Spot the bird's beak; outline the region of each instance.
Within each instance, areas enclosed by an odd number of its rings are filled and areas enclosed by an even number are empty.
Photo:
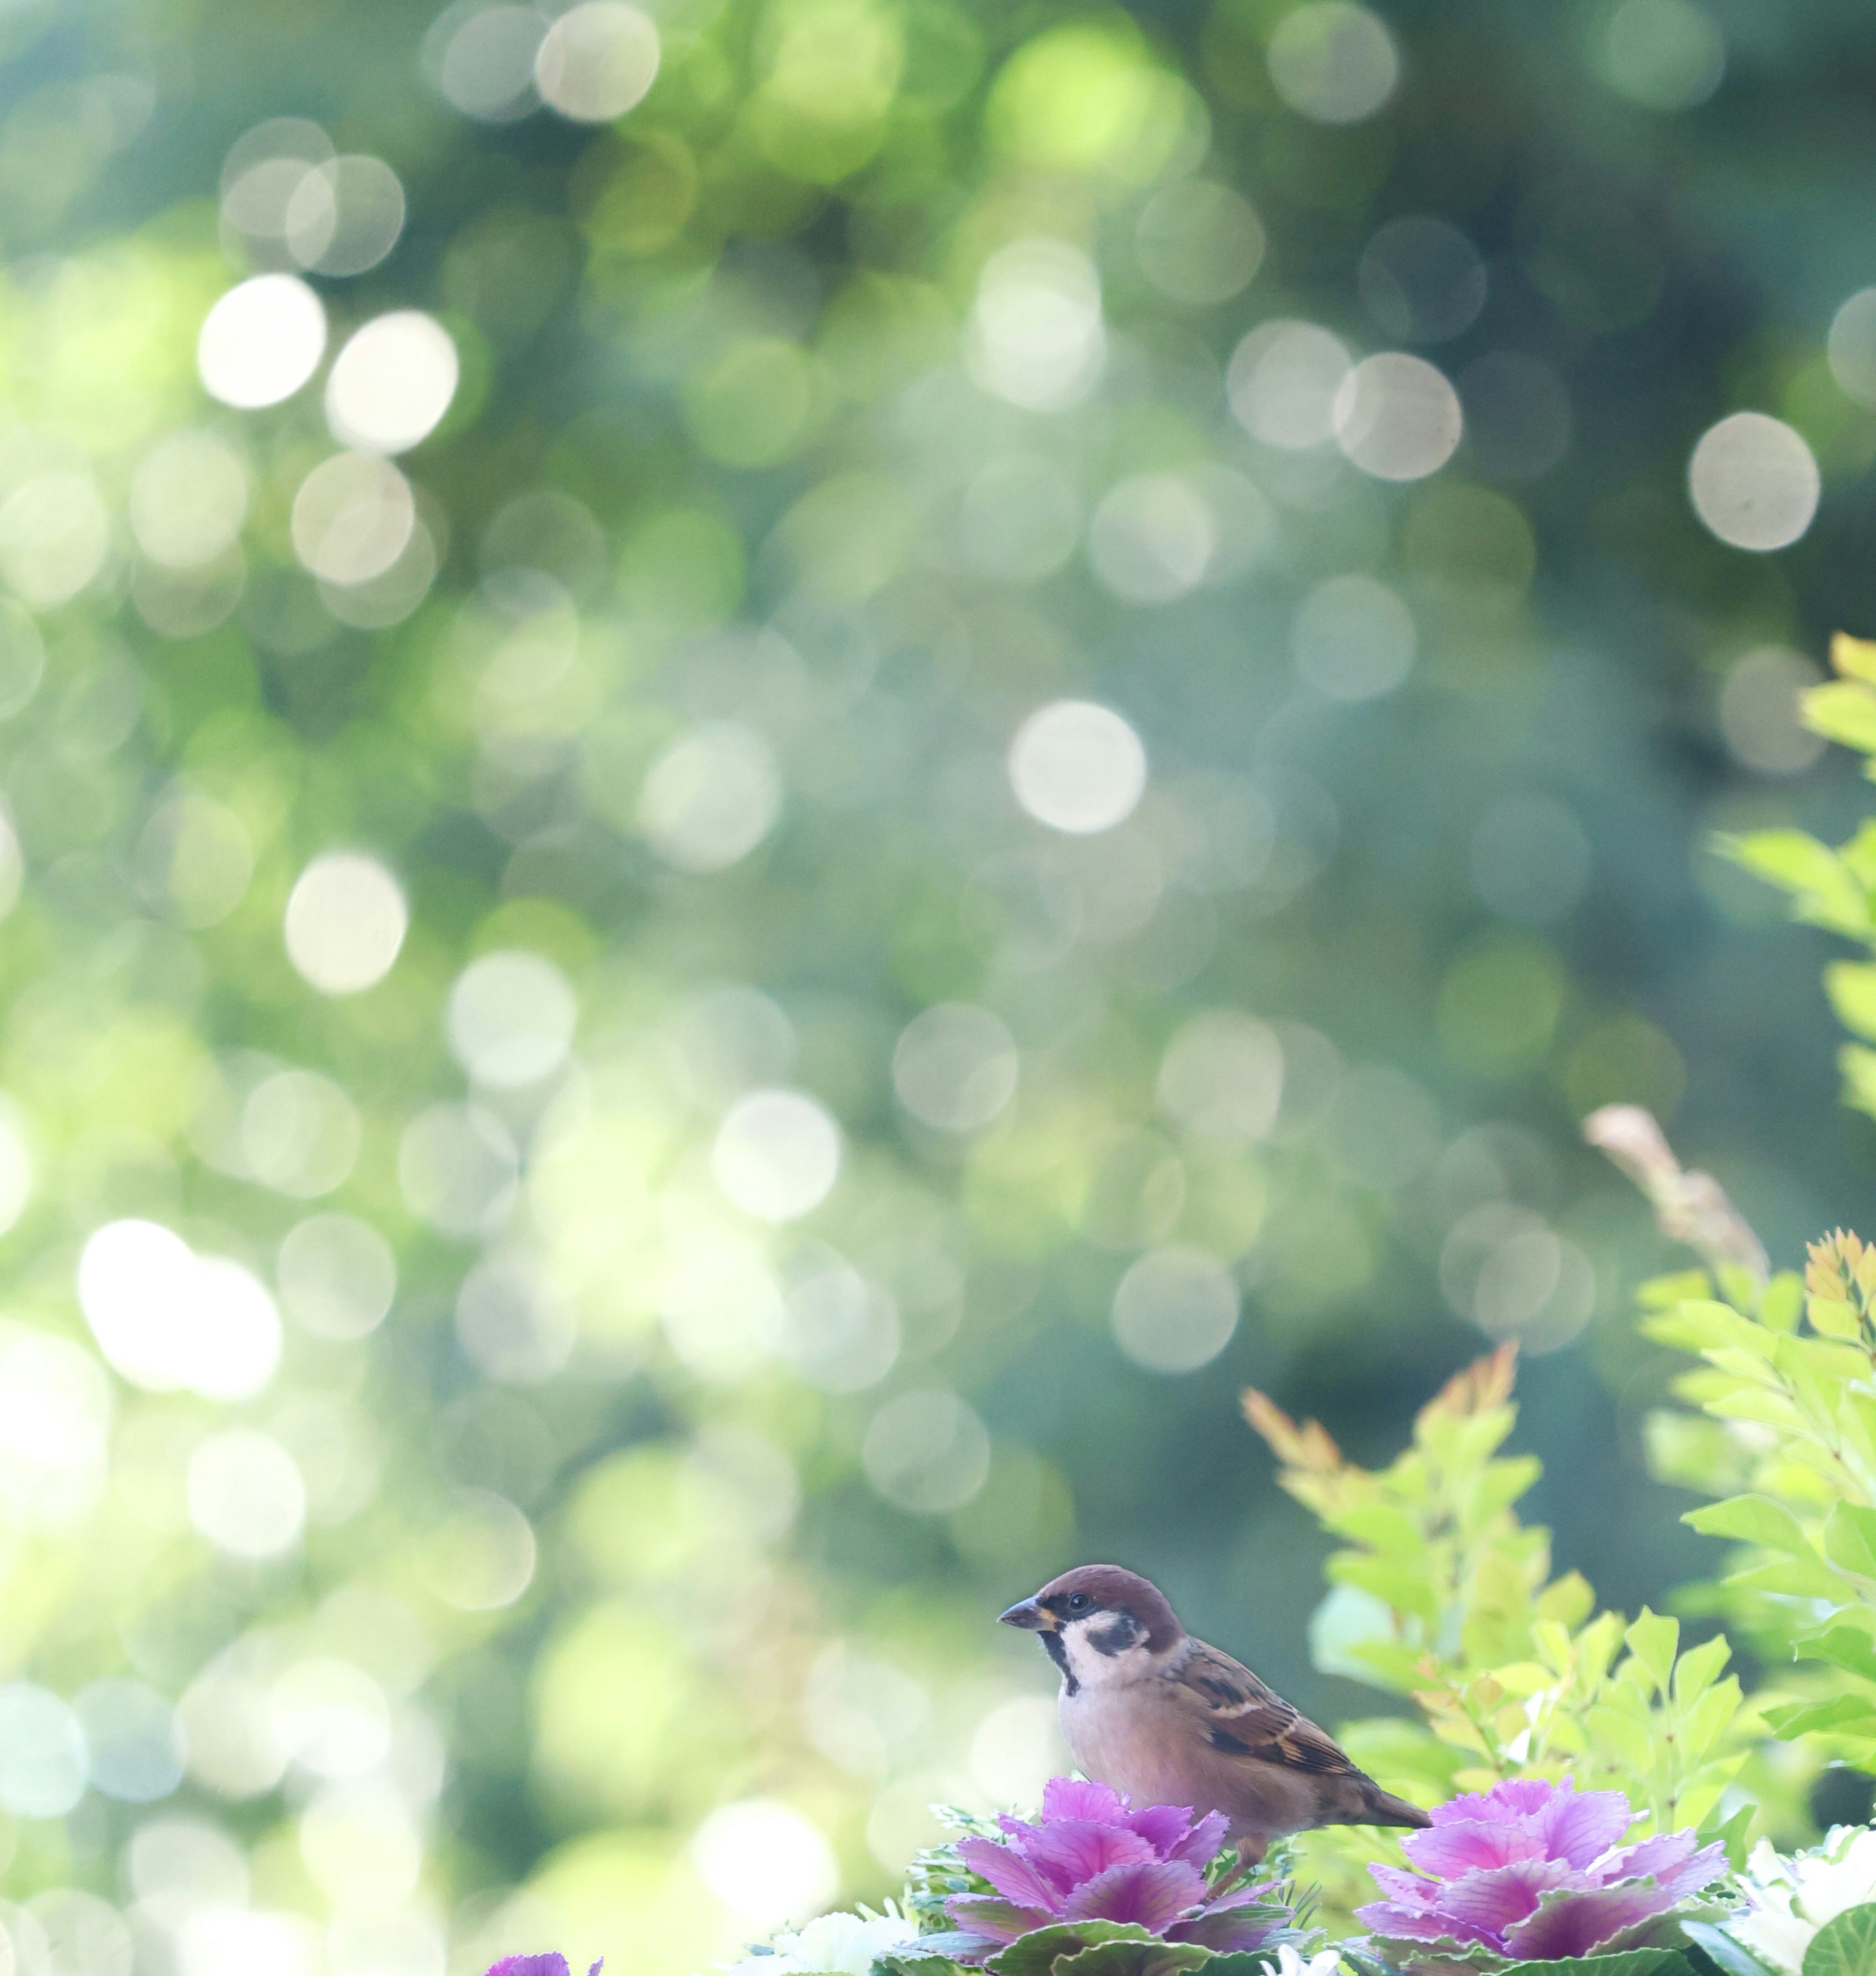
[[[1032,1597],[1015,1604],[999,1615],[999,1622],[1025,1630],[1041,1632],[1054,1629],[1055,1623],[1052,1616]]]

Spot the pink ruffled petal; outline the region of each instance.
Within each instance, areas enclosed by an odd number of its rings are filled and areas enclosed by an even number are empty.
[[[1130,1808],[1124,1820],[1128,1829],[1150,1843],[1158,1856],[1167,1856],[1191,1831],[1193,1814],[1190,1807],[1167,1804],[1153,1804]]]
[[[1414,1908],[1425,1905],[1435,1901],[1443,1890],[1439,1883],[1418,1874],[1384,1863],[1371,1864],[1368,1870],[1384,1895]]]
[[[1407,1857],[1422,1872],[1443,1879],[1454,1879],[1467,1872],[1500,1866],[1522,1859],[1545,1857],[1548,1850],[1542,1838],[1524,1823],[1493,1823],[1478,1820],[1446,1823],[1410,1833],[1402,1843]]]
[[[1226,1843],[1229,1826],[1229,1819],[1222,1813],[1213,1812],[1198,1820],[1178,1843],[1163,1850],[1164,1856],[1203,1867],[1216,1856]]]
[[[1108,1786],[1089,1781],[1058,1777],[1048,1780],[1044,1787],[1042,1814],[1044,1820],[1074,1819],[1117,1825],[1125,1823],[1126,1801]]]
[[[1723,1842],[1716,1841],[1696,1852],[1679,1868],[1657,1876],[1658,1883],[1678,1902],[1700,1892],[1723,1876],[1729,1868]]]
[[[1464,1793],[1433,1810],[1430,1815],[1436,1826],[1475,1820],[1501,1822],[1542,1810],[1557,1787],[1542,1780],[1510,1780],[1495,1786],[1489,1793]]]
[[[1632,1882],[1621,1886],[1572,1892],[1539,1908],[1534,1914],[1507,1928],[1504,1938],[1506,1951],[1522,1959],[1548,1960],[1587,1956],[1612,1937],[1671,1908],[1674,1898],[1660,1888]]]
[[[1075,1819],[1061,1819],[1048,1823],[1019,1842],[1027,1863],[1055,1890],[1057,1899],[1117,1865],[1152,1862],[1157,1856],[1150,1841],[1123,1828]]]
[[[1009,1942],[1038,1928],[1047,1926],[1058,1918],[1055,1914],[989,1896],[953,1895],[944,1902],[946,1914],[966,1931],[998,1942]]]
[[[963,1863],[1009,1899],[1025,1906],[1052,1912],[1059,1904],[1061,1892],[1015,1848],[973,1836],[960,1841],[958,1852]]]
[[[518,1955],[502,1958],[491,1967],[486,1976],[569,1976],[568,1965],[564,1955],[556,1952],[529,1955]]]
[[[1696,1851],[1696,1835],[1688,1829],[1644,1840],[1608,1856],[1596,1869],[1606,1883],[1646,1876],[1677,1901],[1703,1889],[1726,1870],[1723,1843],[1716,1842]]]
[[[1555,1794],[1532,1823],[1551,1856],[1567,1859],[1573,1866],[1586,1867],[1619,1841],[1635,1816],[1626,1797],[1619,1791],[1577,1793],[1572,1780],[1566,1779],[1555,1788]]]
[[[1689,1860],[1696,1849],[1697,1836],[1690,1829],[1652,1836],[1630,1846],[1610,1852],[1596,1861],[1594,1869],[1598,1879],[1606,1884],[1647,1876],[1657,1879],[1675,1872]]]
[[[1274,1928],[1285,1923],[1271,1916],[1272,1889],[1266,1885],[1245,1888],[1207,1903],[1201,1913],[1176,1923],[1165,1931],[1168,1940],[1196,1943],[1223,1952],[1249,1950],[1261,1945]]]
[[[1076,1888],[1061,1909],[1064,1921],[1098,1919],[1139,1924],[1157,1933],[1203,1900],[1205,1892],[1203,1877],[1187,1863],[1146,1859],[1113,1865]]]
[[[1528,1859],[1496,1868],[1471,1872],[1446,1887],[1437,1905],[1440,1914],[1472,1924],[1494,1936],[1502,1937],[1506,1929],[1536,1910],[1541,1893],[1562,1886],[1588,1885],[1565,1862]]]
[[[1463,1922],[1437,1912],[1414,1909],[1384,1902],[1368,1904],[1354,1910],[1355,1918],[1380,1938],[1431,1943],[1446,1938],[1463,1943],[1496,1948],[1496,1939],[1473,1924]]]

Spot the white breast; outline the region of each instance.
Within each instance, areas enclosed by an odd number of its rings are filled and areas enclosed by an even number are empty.
[[[1064,1737],[1078,1767],[1088,1777],[1125,1793],[1140,1803],[1190,1803],[1190,1790],[1167,1760],[1168,1738],[1153,1734],[1154,1709],[1134,1688],[1116,1685],[1092,1688],[1084,1685],[1071,1694],[1064,1688],[1058,1708]]]

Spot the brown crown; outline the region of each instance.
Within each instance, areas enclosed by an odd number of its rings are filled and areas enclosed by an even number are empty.
[[[1122,1567],[1106,1563],[1079,1566],[1049,1582],[1035,1596],[1036,1602],[1060,1619],[1068,1619],[1068,1601],[1074,1593],[1086,1594],[1094,1609],[1126,1612],[1147,1629],[1148,1648],[1155,1653],[1165,1651],[1183,1636],[1183,1629],[1167,1599],[1150,1580]]]

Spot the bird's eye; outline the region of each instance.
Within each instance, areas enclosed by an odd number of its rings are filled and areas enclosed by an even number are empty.
[[[1067,1602],[1068,1610],[1078,1612],[1086,1610],[1091,1602],[1089,1596],[1084,1592],[1077,1592],[1070,1596]]]

